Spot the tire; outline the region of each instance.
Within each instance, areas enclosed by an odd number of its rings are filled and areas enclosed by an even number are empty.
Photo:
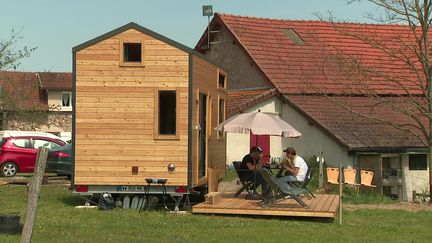
[[[11,177],[15,176],[18,171],[18,167],[15,163],[11,162],[4,162],[0,169],[0,174],[5,177]]]

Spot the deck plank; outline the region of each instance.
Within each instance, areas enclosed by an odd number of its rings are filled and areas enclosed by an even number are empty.
[[[320,211],[329,197],[331,195],[326,194],[324,195],[322,195],[322,196],[317,204],[314,208],[311,209],[314,211]]]
[[[199,213],[222,214],[254,215],[285,216],[308,217],[320,217],[335,218],[339,204],[339,198],[335,195],[317,194],[315,198],[309,199],[305,197],[301,199],[310,207],[308,208],[303,207],[292,199],[287,199],[278,201],[265,207],[259,204],[259,200],[253,200],[247,199],[242,195],[235,199],[233,194],[228,194],[224,193],[222,196],[221,201],[214,205],[201,203],[193,206],[192,213]]]

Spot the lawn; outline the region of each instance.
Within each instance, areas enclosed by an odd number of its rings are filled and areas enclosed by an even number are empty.
[[[295,238],[297,242],[323,241],[352,242],[364,241],[427,242],[432,235],[430,228],[432,221],[432,212],[421,212],[415,213],[396,210],[366,210],[344,211],[344,225],[338,225],[337,220],[333,221],[314,219],[310,219],[263,217],[247,217],[204,215],[178,215],[168,214],[163,211],[154,210],[141,214],[134,210],[124,210],[102,211],[95,209],[75,209],[74,205],[82,205],[83,201],[77,196],[70,193],[64,186],[43,186],[33,237],[33,242],[187,242],[280,242]],[[26,187],[9,185],[0,187],[1,196],[0,201],[1,205],[0,214],[18,212],[23,217],[26,204]],[[19,236],[0,235],[0,242],[15,242],[19,241]]]

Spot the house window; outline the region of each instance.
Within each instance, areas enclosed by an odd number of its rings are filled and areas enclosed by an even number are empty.
[[[123,61],[126,62],[141,62],[142,55],[141,54],[141,43],[123,43]]]
[[[63,92],[62,95],[62,107],[71,107],[72,105],[72,93],[70,92]]]
[[[218,107],[218,122],[219,124],[223,122],[225,119],[225,101],[223,99],[219,98]],[[222,138],[223,136],[223,132],[218,132],[218,138]]]
[[[409,157],[409,170],[427,170],[427,154],[410,154]]]
[[[223,74],[219,73],[218,82],[218,87],[222,89],[225,89],[226,85],[226,76]]]
[[[177,90],[158,90],[156,94],[156,100],[155,104],[157,108],[155,114],[155,139],[178,139],[178,107],[179,103]]]

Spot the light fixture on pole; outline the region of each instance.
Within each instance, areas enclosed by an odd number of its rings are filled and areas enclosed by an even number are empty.
[[[210,17],[213,16],[213,12],[212,5],[204,5],[203,4],[202,9],[203,16],[207,16],[208,17],[208,21],[207,34],[208,34],[207,39],[207,47],[209,50],[210,46]]]

